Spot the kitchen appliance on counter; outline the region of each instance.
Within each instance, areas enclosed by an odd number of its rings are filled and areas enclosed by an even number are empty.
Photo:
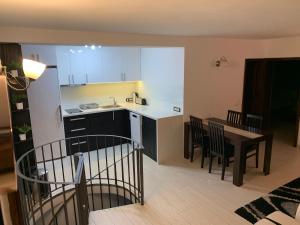
[[[135,101],[136,104],[142,105],[146,105],[147,103],[145,98],[143,98],[137,97]]]
[[[133,92],[132,94],[132,98],[126,98],[126,102],[136,103],[137,104],[142,105],[146,105],[147,103],[146,99],[144,98],[140,98],[137,92]]]

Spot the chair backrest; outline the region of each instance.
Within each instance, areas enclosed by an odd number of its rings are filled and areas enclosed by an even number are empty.
[[[225,146],[224,137],[224,126],[220,124],[209,121],[208,123],[209,133],[210,151],[216,155],[223,156],[224,156],[224,150]]]
[[[196,143],[202,145],[203,147],[203,137],[204,133],[202,119],[192,116],[190,116],[191,134],[192,139],[192,143]]]
[[[258,115],[248,114],[246,116],[246,126],[250,129],[248,130],[255,131],[261,131],[263,127],[263,117]]]
[[[238,125],[242,125],[242,113],[240,112],[235,111],[231,110],[228,110],[227,118],[227,122],[233,124]]]

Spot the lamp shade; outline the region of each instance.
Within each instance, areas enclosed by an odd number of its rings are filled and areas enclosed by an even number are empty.
[[[27,59],[23,59],[23,69],[25,76],[31,79],[35,80],[39,78],[42,74],[44,71],[46,67],[46,65],[42,63],[32,60]]]

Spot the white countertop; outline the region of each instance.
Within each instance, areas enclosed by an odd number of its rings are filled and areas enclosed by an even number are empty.
[[[156,120],[169,117],[180,116],[184,114],[181,112],[176,112],[171,110],[170,108],[166,109],[166,108],[162,106],[158,106],[140,105],[132,103],[117,103],[122,107],[110,108],[108,109],[104,109],[100,107],[96,109],[82,110],[83,112],[69,114],[64,109],[62,113],[63,117],[67,117],[80,115],[96,113],[111,111],[126,109],[128,110],[150,118]],[[74,106],[74,108],[78,108],[79,105],[78,103],[78,106]]]

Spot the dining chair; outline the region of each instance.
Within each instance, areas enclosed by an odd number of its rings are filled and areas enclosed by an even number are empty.
[[[246,117],[245,125],[246,125],[249,131],[256,132],[261,132],[263,127],[263,117],[258,115],[251,114],[247,114]],[[245,174],[246,170],[246,160],[251,157],[255,156],[256,157],[255,162],[256,160],[256,168],[258,168],[259,158],[259,144],[257,143],[255,144],[246,145],[245,149],[246,153],[244,161],[245,168],[244,171]]]
[[[199,148],[202,149],[201,158],[201,168],[203,168],[204,160],[205,156],[207,155],[208,145],[208,137],[203,127],[202,119],[192,116],[190,116],[191,135],[192,139],[192,146],[191,157],[190,161],[192,162],[193,161],[194,153],[195,148]]]
[[[227,122],[231,124],[238,125],[242,125],[242,113],[240,112],[235,111],[231,110],[228,110],[227,117]]]
[[[231,163],[230,158],[234,156],[234,146],[226,142],[225,143],[224,132],[224,126],[220,124],[209,121],[208,124],[209,144],[210,142],[209,149],[209,173],[211,173],[212,167],[213,157],[215,156],[219,158],[221,158],[222,166],[222,172],[221,179],[224,180],[226,166],[230,163]]]

